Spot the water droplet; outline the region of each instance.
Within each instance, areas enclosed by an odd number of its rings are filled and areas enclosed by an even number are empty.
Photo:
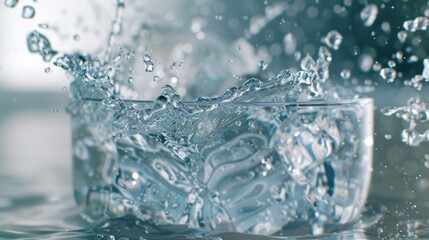
[[[268,68],[268,64],[264,61],[263,60],[259,62],[259,66],[260,70],[264,71]]]
[[[153,81],[156,82],[160,80],[160,77],[156,75],[154,76],[153,77]]]
[[[423,60],[424,70],[423,68],[422,76],[425,80],[429,80],[429,59],[427,58]]]
[[[133,77],[129,76],[131,77],[128,77],[128,83],[132,83],[134,81]]]
[[[392,68],[384,68],[380,70],[380,76],[389,83],[393,82],[396,78],[397,74],[396,70]]]
[[[238,121],[235,121],[235,125],[238,127],[239,127],[243,124],[242,123],[240,120],[236,120]]]
[[[57,52],[52,49],[49,40],[43,35],[36,31],[34,31],[27,35],[27,46],[30,52],[34,53],[38,53],[42,56],[44,61],[46,62],[50,61]]]
[[[176,69],[177,65],[176,62],[173,62],[170,66],[170,70],[172,70]]]
[[[368,27],[372,25],[376,19],[377,17],[378,12],[378,8],[377,5],[373,4],[370,4],[363,8],[363,9],[360,14],[360,16],[361,20],[365,23],[363,24]]]
[[[215,19],[220,21],[223,20],[223,16],[221,15],[217,15],[216,14]]]
[[[29,19],[34,17],[35,15],[35,9],[31,6],[24,6],[22,10],[22,17],[25,19]]]
[[[342,78],[346,80],[350,78],[351,74],[350,70],[348,69],[344,69],[340,74]]]
[[[119,52],[114,56],[113,60],[113,64],[116,64],[121,61],[124,54],[123,50],[119,50]]]
[[[5,3],[4,1],[5,6],[11,8],[15,7],[18,3],[18,0],[5,0]]]
[[[95,240],[100,240],[104,238],[104,235],[100,234],[98,234],[95,236]]]
[[[63,87],[62,90],[65,91],[67,90],[67,87]]]
[[[364,54],[360,57],[359,62],[359,66],[360,68],[363,72],[367,72],[371,70],[372,66],[373,66],[374,60],[371,55],[367,54]]]
[[[416,140],[417,140],[417,134],[414,130],[410,129],[404,129],[401,134],[402,141],[406,144],[411,146],[415,146],[419,144]]]
[[[50,67],[46,67],[44,71],[46,72],[44,73],[49,73],[51,71]]]
[[[384,136],[386,140],[391,140],[392,139],[392,135],[390,134],[385,134],[385,136]]]
[[[335,50],[338,50],[341,43],[342,43],[343,37],[338,31],[334,30],[332,31],[331,31],[325,36],[327,37],[322,38],[322,42],[326,44],[329,47]]]
[[[301,61],[301,66],[302,70],[306,70],[307,71],[313,69],[314,69],[314,68],[316,64],[315,60],[309,55],[307,53],[306,57],[304,57]]]
[[[145,53],[142,58],[143,60],[143,62],[145,66],[145,71],[148,72],[153,72],[154,70],[154,63],[152,61],[151,56]]]
[[[285,52],[287,55],[291,55],[295,53],[296,52],[297,42],[295,38],[292,33],[289,33],[284,36],[283,43]]]
[[[407,32],[405,31],[399,31],[397,35],[398,38],[401,43],[404,43],[406,41],[407,37]]]
[[[396,63],[392,60],[390,60],[388,61],[388,65],[391,69],[392,68],[396,67]]]
[[[48,29],[49,27],[49,25],[45,23],[40,23],[42,24],[38,24],[38,27],[44,29]]]
[[[55,108],[54,113],[58,113],[60,111],[56,109]]]
[[[403,23],[403,28],[410,32],[414,32],[420,30],[427,30],[427,28],[429,24],[429,19],[425,17],[418,17],[413,20],[408,20]]]

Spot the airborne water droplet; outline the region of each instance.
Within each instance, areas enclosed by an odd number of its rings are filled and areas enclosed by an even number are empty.
[[[29,6],[24,6],[22,10],[22,17],[26,19],[29,19],[34,17],[35,13],[35,9],[33,7]]]
[[[392,60],[389,60],[388,63],[389,67],[392,68],[396,67],[396,63]]]
[[[144,54],[142,58],[143,60],[143,62],[145,66],[145,71],[148,72],[153,72],[154,68],[154,63],[153,63],[150,55],[146,54]]]
[[[128,83],[132,83],[134,81],[133,77],[128,77]]]
[[[338,31],[334,30],[332,30],[325,36],[327,37],[322,38],[322,42],[324,43],[329,47],[335,50],[338,50],[341,43],[342,43],[343,37]]]
[[[44,73],[49,73],[51,71],[50,67],[46,67],[44,71],[46,72]]]
[[[429,58],[427,58],[423,60],[424,69],[423,70],[422,75],[425,80],[429,80]]]
[[[268,68],[268,64],[264,61],[263,60],[259,62],[259,66],[260,70],[264,71]]]
[[[48,29],[49,27],[49,25],[45,23],[40,23],[42,24],[38,24],[38,27],[44,29]]]
[[[15,7],[18,3],[18,0],[5,0],[5,3],[4,1],[5,6],[11,8]]]
[[[342,78],[346,80],[350,78],[351,74],[350,70],[346,69],[345,69],[340,73],[342,74],[340,74]]]
[[[427,28],[429,24],[429,19],[425,17],[418,17],[413,20],[408,20],[403,23],[403,28],[410,32],[414,32],[418,30],[427,30]]]
[[[401,31],[399,32],[398,32],[397,36],[400,42],[403,43],[406,41],[407,37],[407,32],[405,31]]]
[[[389,134],[385,134],[385,139],[387,140],[391,140],[392,138],[393,137]]]
[[[396,70],[392,68],[384,68],[380,70],[380,76],[389,83],[393,82],[396,78],[397,74]]]
[[[371,5],[368,5],[361,11],[360,16],[361,20],[365,23],[363,24],[368,27],[372,25],[376,19],[377,17],[378,12],[378,8],[377,5],[373,4],[369,4]]]
[[[159,81],[160,77],[158,76],[153,76],[153,81],[155,82]]]

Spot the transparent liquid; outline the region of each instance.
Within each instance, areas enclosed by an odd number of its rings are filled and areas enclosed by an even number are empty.
[[[80,111],[73,116],[73,151],[75,198],[85,210],[86,217],[93,221],[132,214],[142,219],[149,219],[157,224],[184,224],[194,228],[221,231],[232,231],[261,234],[271,234],[282,229],[293,230],[312,223],[314,233],[323,233],[324,225],[338,225],[357,221],[367,195],[370,177],[372,155],[371,130],[372,102],[366,99],[362,104],[348,103],[337,106],[310,105],[306,106],[291,106],[279,104],[265,104],[226,103],[213,110],[196,114],[185,113],[171,106],[151,125],[138,132],[119,137],[117,131],[109,124],[110,114],[104,105],[97,101],[86,101]],[[140,103],[135,107],[150,107],[151,103]]]

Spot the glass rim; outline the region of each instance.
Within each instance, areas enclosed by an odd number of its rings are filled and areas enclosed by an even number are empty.
[[[277,106],[300,107],[320,107],[327,106],[325,107],[334,106],[340,106],[349,105],[374,103],[374,99],[369,97],[360,97],[362,98],[351,99],[329,100],[304,101],[288,102],[220,102],[219,105],[245,106],[253,106],[268,107],[273,106],[273,107]],[[153,104],[154,100],[139,100],[123,99],[124,102],[137,105],[142,105]],[[100,102],[104,99],[97,98],[83,98],[79,100],[85,101]],[[196,105],[196,101],[182,101],[186,105]],[[213,105],[210,103],[203,103],[203,105]]]

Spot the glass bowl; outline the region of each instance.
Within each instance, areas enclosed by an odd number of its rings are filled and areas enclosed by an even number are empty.
[[[178,110],[171,106],[169,111],[159,115],[151,126],[134,131],[122,132],[111,125],[115,114],[99,100],[81,100],[79,110],[72,112],[74,197],[77,203],[83,210],[83,216],[89,221],[98,221],[130,215],[159,224],[182,224],[194,228],[212,231],[231,231],[258,234],[272,234],[278,231],[294,232],[306,229],[314,234],[322,234],[335,227],[351,224],[358,220],[367,197],[372,168],[373,124],[373,100],[368,98],[350,100],[284,103],[223,103],[212,109],[192,114]],[[146,101],[128,101],[136,110],[143,111],[152,108],[153,103]],[[198,109],[202,107],[186,102],[187,109]]]

